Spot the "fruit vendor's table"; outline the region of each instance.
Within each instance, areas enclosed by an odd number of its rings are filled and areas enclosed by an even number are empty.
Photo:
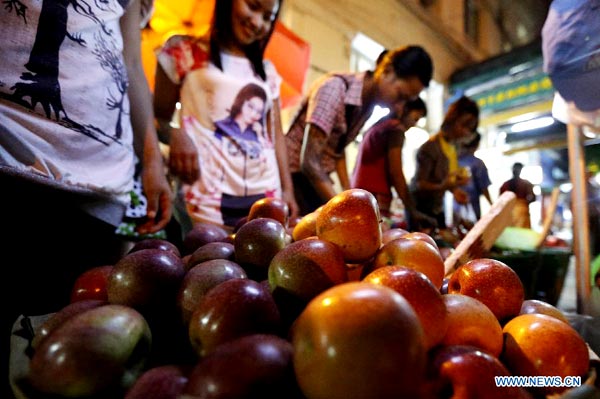
[[[27,376],[29,359],[26,354],[29,342],[28,339],[23,337],[22,316],[13,324],[13,334],[11,340],[11,346],[10,369],[9,375],[14,394],[16,399],[42,399],[27,389],[27,384],[22,381]],[[600,360],[596,354],[600,352],[600,318],[595,318],[585,315],[567,313],[566,315],[572,327],[575,328],[588,344],[590,351],[590,375],[585,384],[590,384],[597,378],[597,374],[600,369]],[[50,315],[46,315],[30,317],[32,328],[38,328]],[[559,399],[563,396],[554,395],[546,399]],[[110,399],[108,398],[93,398],[96,399]]]

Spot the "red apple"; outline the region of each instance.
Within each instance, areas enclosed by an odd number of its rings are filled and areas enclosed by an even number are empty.
[[[442,284],[442,285],[440,288],[440,293],[443,295],[448,294],[448,288],[449,278],[445,277],[444,278]]]
[[[293,229],[297,225],[302,218],[301,216],[297,216],[293,217],[290,217],[288,220],[288,229]]]
[[[227,241],[228,243],[233,234],[234,236],[235,234],[248,220],[248,216],[244,216],[239,219],[233,228],[233,233],[228,236]]]
[[[194,224],[191,230],[186,233],[183,242],[183,255],[191,254],[198,248],[206,243],[225,240],[229,234],[224,228],[214,224],[203,222],[199,222]]]
[[[313,299],[295,322],[292,331],[292,343],[294,347],[294,368],[299,386],[307,398],[419,398],[425,369],[426,354],[422,327],[412,307],[402,296],[387,287],[363,282],[349,282],[332,287]]]
[[[314,211],[304,216],[299,220],[295,226],[292,231],[292,237],[293,241],[297,241],[314,236],[316,236],[316,222],[319,211]]]
[[[112,265],[94,267],[84,272],[77,278],[72,288],[70,300],[71,303],[82,300],[93,299],[104,301],[108,300],[107,290],[108,278],[113,269]]]
[[[293,349],[291,343],[275,335],[261,334],[256,334],[239,338],[220,345],[197,364],[191,374],[185,393],[195,398],[291,398],[298,397],[292,362],[292,355]]]
[[[129,307],[118,305],[105,305],[88,310],[67,320],[42,341],[31,359],[28,379],[33,387],[44,394],[54,394],[66,397],[82,397],[99,393],[108,389],[116,389],[123,385],[128,388],[140,374],[148,358],[151,344],[151,334],[147,323],[140,313]]]
[[[270,292],[265,286],[255,281],[247,279],[230,279],[218,285],[209,291],[200,302],[193,313],[189,325],[189,336],[192,346],[197,354],[202,357],[213,351],[218,345],[246,335],[259,334],[278,334],[281,326],[281,322],[279,312]]]
[[[423,240],[413,239],[406,239],[402,237],[391,241],[382,246],[377,252],[372,267],[374,269],[386,266],[391,266],[395,265],[407,267],[421,272],[428,277],[435,287],[440,288],[442,284],[445,270],[443,260],[438,250],[429,243]]]
[[[495,377],[511,375],[504,365],[495,357],[481,351],[477,348],[472,346],[455,345],[442,347],[434,351],[430,365],[433,379],[438,385],[434,397],[444,397],[442,393],[448,391],[449,386],[453,394],[452,398],[461,398],[510,399],[532,399],[532,397],[525,389],[517,387],[497,387],[495,381]]]
[[[234,242],[235,258],[236,262],[244,268],[250,278],[260,281],[266,278],[269,265],[274,256],[286,246],[286,235],[284,226],[279,222],[273,219],[267,218],[260,218],[249,221],[243,225],[236,234]]]
[[[178,307],[181,312],[183,321],[186,326],[188,325],[192,314],[198,304],[210,290],[225,281],[235,278],[247,278],[245,271],[237,263],[224,259],[213,259],[196,265],[189,270],[181,283],[177,297],[177,303]]]
[[[434,238],[430,235],[426,233],[418,231],[413,231],[415,232],[409,232],[406,234],[401,236],[403,237],[401,238],[410,239],[422,240],[430,244],[434,247],[439,251],[439,248]]]
[[[440,343],[444,336],[448,327],[447,313],[445,304],[439,291],[424,274],[415,270],[404,267],[396,266],[388,266],[377,269],[366,276],[363,281],[388,287],[400,294],[407,300],[412,307],[420,321],[424,331],[426,348],[429,349]]]
[[[442,341],[442,345],[470,345],[479,348],[496,357],[500,356],[503,346],[502,328],[497,319],[488,307],[481,302],[469,296],[458,294],[447,294],[442,296],[448,313],[448,327],[445,335]]]
[[[449,281],[448,292],[452,294],[458,293],[470,296],[484,303],[501,322],[519,314],[524,298],[524,289],[520,279],[516,272],[504,263],[495,259],[479,258],[470,261],[462,265],[454,272]]]
[[[407,230],[400,228],[392,228],[387,230],[382,233],[382,244],[386,244],[388,242],[401,237],[406,234],[409,233]]]
[[[171,252],[158,249],[144,249],[126,255],[116,263],[109,278],[107,289],[109,303],[126,305],[138,309],[147,315],[161,309],[175,307],[175,302],[177,291],[185,273],[183,261]]]
[[[79,301],[73,302],[67,305],[49,317],[35,330],[35,334],[31,344],[34,349],[38,347],[42,341],[67,320],[90,309],[105,305],[108,303],[105,301],[93,299],[84,299]]]
[[[347,281],[346,265],[341,251],[335,244],[319,239],[307,239],[292,243],[278,252],[272,260],[269,267],[269,284],[272,292],[283,290],[307,302],[326,289],[334,285]]]
[[[333,243],[340,247],[347,263],[362,263],[373,257],[380,246],[382,238],[381,221],[378,204],[372,193],[362,189],[350,189],[342,192],[333,197],[324,205],[317,216],[316,225],[316,233],[319,238]]]
[[[263,198],[253,203],[248,213],[247,221],[253,220],[259,218],[270,218],[278,221],[286,228],[288,224],[289,210],[288,204],[281,199],[269,197],[270,198]]]
[[[569,376],[579,376],[583,378],[589,371],[589,353],[587,345],[580,335],[569,325],[551,316],[540,314],[526,314],[516,316],[505,325],[503,331],[505,339],[505,344],[501,359],[513,374],[524,376],[558,376],[562,378]],[[544,393],[562,392],[565,387],[545,387]]]
[[[131,388],[127,392],[124,399],[176,399],[180,398],[188,381],[187,375],[188,371],[186,367],[175,365],[160,365],[152,368],[146,371],[139,377]]]
[[[233,261],[235,257],[235,252],[233,243],[219,241],[217,242],[210,242],[200,247],[193,252],[185,262],[187,271],[197,264],[210,260],[217,259],[225,259]]]
[[[533,299],[524,300],[519,314],[543,314],[554,317],[568,324],[570,323],[562,311],[554,306],[546,302],[539,300]]]
[[[182,255],[176,245],[166,240],[154,238],[148,238],[137,242],[134,245],[128,252],[131,253],[143,249],[158,249],[170,251],[174,254],[179,257]]]
[[[348,281],[361,281],[368,273],[371,269],[370,267],[371,263],[369,261],[362,264],[346,264],[347,271],[348,277]]]
[[[271,262],[268,271],[268,278],[270,289],[286,324],[290,324],[300,313],[311,299],[330,287],[348,281],[346,266],[341,250],[335,245],[329,242],[318,239],[305,239],[290,244],[277,253]]]

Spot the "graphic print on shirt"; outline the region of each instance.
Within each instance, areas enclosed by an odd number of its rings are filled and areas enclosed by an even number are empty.
[[[105,24],[105,21],[97,16],[97,11],[113,11],[112,7],[118,7],[115,2],[104,0],[42,0],[42,4],[35,39],[23,71],[15,71],[20,80],[11,87],[12,93],[1,92],[0,96],[29,109],[49,119],[54,119],[67,128],[85,135],[106,145],[115,142],[119,143],[123,132],[122,122],[128,115],[126,104],[128,81],[125,65],[122,60],[117,39],[119,34]],[[104,104],[97,104],[108,108],[114,116],[114,132],[107,132],[93,125],[69,118],[69,110],[63,106],[60,79],[61,70],[59,64],[60,52],[65,40],[69,40],[93,54],[101,67],[111,78],[112,88],[108,86]],[[84,38],[81,33],[68,32],[69,12],[74,12],[89,19],[102,28],[92,37]],[[4,10],[8,13],[5,18],[20,18],[25,25],[31,23],[28,13],[28,7],[19,0],[4,0]],[[119,4],[124,8],[129,0],[118,0]]]
[[[242,155],[250,159],[256,159],[260,156],[261,148],[259,137],[262,137],[265,129],[264,125],[265,105],[267,98],[266,93],[262,87],[253,83],[244,86],[237,94],[226,118],[215,122],[215,137],[220,140],[228,139],[227,150],[230,156]]]
[[[169,79],[181,88],[180,127],[193,142],[198,152],[200,176],[197,181],[182,188],[188,213],[194,221],[205,221],[234,227],[240,216],[246,215],[253,202],[265,196],[281,197],[281,186],[275,148],[275,133],[272,109],[279,92],[280,79],[275,68],[269,63],[265,63],[266,82],[257,76],[250,61],[244,56],[221,53],[221,69],[210,62],[208,38],[176,35],[169,38],[157,55],[157,59]]]

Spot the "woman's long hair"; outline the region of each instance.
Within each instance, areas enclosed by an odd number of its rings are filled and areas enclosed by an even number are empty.
[[[474,116],[477,120],[477,126],[479,123],[479,108],[476,103],[476,102],[465,96],[463,96],[451,104],[445,116],[444,120],[442,124],[442,130],[446,130],[455,123],[462,115],[466,114],[470,114]]]
[[[266,93],[262,87],[258,85],[253,83],[249,83],[242,88],[238,93],[234,101],[230,110],[230,117],[235,118],[239,114],[240,114],[243,106],[246,101],[254,97],[258,97],[265,103],[267,99]]]
[[[232,28],[232,18],[233,0],[216,0],[211,24],[210,37],[210,61],[222,71],[221,52],[221,43],[235,40]],[[260,76],[263,81],[267,80],[263,64],[264,52],[270,38],[272,34],[282,6],[283,0],[279,0],[279,6],[275,15],[269,31],[264,39],[260,41],[254,42],[244,48],[245,55],[250,61],[256,74]]]

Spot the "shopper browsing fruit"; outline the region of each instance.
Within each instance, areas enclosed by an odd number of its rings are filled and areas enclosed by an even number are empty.
[[[450,192],[458,203],[465,204],[469,201],[468,194],[460,187],[468,182],[469,177],[461,172],[458,162],[456,145],[466,137],[471,136],[478,126],[479,118],[479,110],[477,104],[467,97],[463,96],[450,105],[446,114],[439,132],[430,137],[417,151],[415,174],[411,182],[410,189],[417,209],[435,219],[437,223],[433,225],[422,223],[411,223],[418,229],[435,227],[442,228],[446,227],[444,207],[444,196],[446,191]]]
[[[407,101],[414,99],[428,84],[431,78],[433,68],[430,56],[424,49],[418,46],[408,46],[389,51],[377,65],[374,71],[351,73],[328,73],[313,84],[287,134],[286,139],[296,199],[303,215],[310,213],[333,197],[336,193],[330,174],[336,171],[342,189],[348,189],[350,185],[345,156],[345,147],[353,141],[372,112],[375,105],[381,105],[387,107],[400,107]]]
[[[215,3],[213,22],[206,37],[172,36],[159,51],[155,90],[155,111],[162,128],[170,139],[169,165],[171,173],[182,181],[181,193],[185,201],[185,214],[194,222],[208,222],[232,228],[246,215],[254,202],[265,197],[283,198],[288,204],[292,215],[297,213],[280,119],[279,98],[280,77],[272,64],[262,58],[281,8],[281,0],[220,0]],[[170,125],[178,100],[181,104],[177,128]]]
[[[391,215],[390,208],[393,196],[392,187],[403,202],[405,213],[416,220],[425,219],[430,219],[430,217],[416,210],[414,203],[409,193],[403,170],[402,150],[405,138],[405,132],[412,127],[422,118],[426,116],[427,109],[422,99],[418,98],[406,103],[401,110],[393,110],[365,132],[359,148],[355,168],[353,172],[351,183],[351,188],[361,188],[369,191],[376,197],[382,216],[389,219]]]
[[[171,191],[165,176],[154,125],[150,93],[141,65],[140,40],[140,0],[109,0],[101,2],[14,0],[0,10],[2,21],[0,40],[0,173],[2,224],[0,236],[0,251],[15,263],[5,265],[1,291],[15,293],[2,305],[1,372],[6,387],[9,341],[12,324],[20,314],[33,315],[54,312],[66,305],[75,279],[86,269],[116,262],[122,254],[121,242],[114,232],[130,202],[136,158],[142,163],[142,182],[148,202],[147,222],[140,231],[145,233],[158,231],[166,225],[171,215]]]

